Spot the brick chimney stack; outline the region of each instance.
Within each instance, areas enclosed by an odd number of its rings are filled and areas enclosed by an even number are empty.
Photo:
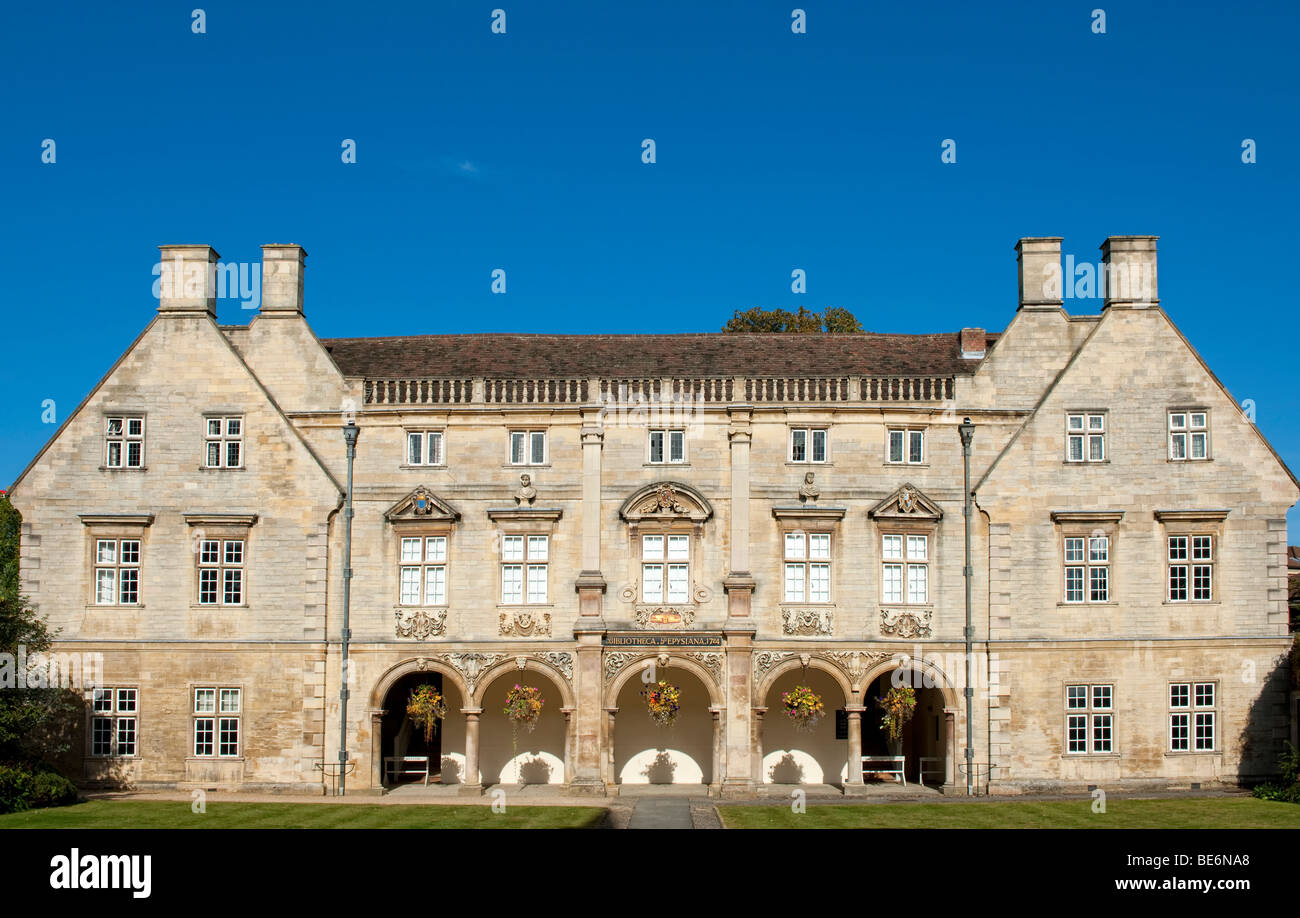
[[[158,284],[159,298],[158,312],[164,314],[200,315],[205,313],[216,318],[216,265],[220,256],[211,246],[199,244],[170,244],[160,246],[160,279]]]
[[[268,244],[262,246],[263,257],[262,270],[262,290],[260,311],[262,315],[299,315],[303,314],[305,258],[307,254],[301,246],[294,244]]]
[[[987,341],[986,330],[982,328],[962,328],[960,335],[961,358],[966,359],[979,359],[985,356]]]
[[[1019,301],[1018,310],[1057,310],[1063,307],[1063,296],[1061,258],[1061,247],[1062,237],[1023,237],[1016,245],[1019,280]]]
[[[1129,308],[1142,308],[1158,305],[1156,236],[1145,235],[1109,236],[1100,247],[1102,253],[1104,294],[1103,309],[1114,307]]]

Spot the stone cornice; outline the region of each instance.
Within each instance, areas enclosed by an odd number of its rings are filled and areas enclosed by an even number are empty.
[[[1123,517],[1125,511],[1111,510],[1074,511],[1058,510],[1060,511],[1052,511],[1050,515],[1053,522],[1060,523],[1118,523]]]
[[[78,517],[85,526],[102,525],[127,525],[150,526],[155,518],[155,514],[82,514]]]
[[[251,526],[257,522],[259,516],[255,513],[248,514],[230,513],[187,513],[182,515],[186,523],[191,526],[200,525],[234,525]]]
[[[773,506],[771,510],[773,517],[779,520],[797,520],[801,519],[818,520],[840,520],[847,514],[847,508],[834,506],[793,505],[789,506]]]
[[[1188,509],[1186,510],[1155,510],[1154,515],[1156,520],[1161,522],[1180,521],[1202,522],[1219,521],[1225,520],[1231,511],[1227,509]]]
[[[558,521],[562,516],[563,508],[510,507],[512,508],[493,508],[486,511],[488,518],[494,521],[509,521],[513,522],[542,520],[543,521]]]

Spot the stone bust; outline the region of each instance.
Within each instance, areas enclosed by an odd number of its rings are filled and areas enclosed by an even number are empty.
[[[531,505],[537,496],[537,492],[531,481],[531,476],[526,473],[520,475],[520,488],[516,491],[514,496],[518,505]]]
[[[805,474],[804,483],[799,491],[799,497],[802,502],[815,503],[820,493],[819,489],[814,484],[815,473],[811,472]]]

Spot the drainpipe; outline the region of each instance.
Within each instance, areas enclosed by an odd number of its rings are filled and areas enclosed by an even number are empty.
[[[353,469],[356,444],[359,430],[354,420],[350,419],[343,430],[347,451],[347,487],[345,517],[345,537],[343,571],[343,619],[341,637],[340,734],[339,759],[339,796],[345,796],[347,756],[347,732],[348,680],[350,628],[350,583],[353,574],[351,566],[351,540],[353,515]]]
[[[973,570],[971,554],[971,512],[970,465],[971,446],[975,426],[967,416],[958,428],[963,454],[963,508],[965,547],[963,572],[965,581],[965,687],[964,692],[966,703],[966,742],[965,751],[967,795],[973,795],[974,765],[973,732],[973,706],[972,665],[974,630],[972,623],[972,586]]]

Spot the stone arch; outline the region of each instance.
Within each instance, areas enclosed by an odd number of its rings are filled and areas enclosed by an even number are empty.
[[[370,699],[370,709],[372,713],[382,710],[384,702],[390,690],[401,678],[412,673],[433,671],[439,673],[454,684],[467,706],[471,705],[473,697],[460,673],[453,667],[446,663],[435,659],[425,658],[416,658],[401,662],[390,667],[376,680]]]
[[[699,525],[714,516],[712,505],[704,495],[692,486],[676,480],[662,479],[646,484],[633,491],[619,508],[619,518],[626,522],[657,520],[668,518],[685,518]]]
[[[857,704],[861,692],[856,692],[842,669],[829,661],[812,655],[808,662],[808,669],[816,669],[829,675],[843,692],[845,704]],[[782,676],[796,669],[802,669],[803,663],[799,657],[793,657],[776,665],[767,673],[755,694],[754,701],[756,707],[766,706],[766,699],[772,688]]]
[[[646,653],[627,661],[605,690],[605,695],[607,708],[617,704],[617,700],[624,686],[634,675],[639,677],[644,668],[643,663],[666,656],[665,668],[677,668],[686,670],[697,678],[709,694],[710,708],[714,710],[724,710],[726,705],[724,696],[716,678],[706,667],[691,658],[678,654],[664,654]]]
[[[531,657],[523,657],[523,668],[519,667],[520,657],[516,656],[499,662],[483,672],[477,680],[475,693],[472,697],[473,706],[480,707],[484,697],[493,682],[507,672],[532,671],[545,677],[555,684],[561,694],[561,707],[575,709],[576,704],[571,685],[562,671],[547,662]]]
[[[919,670],[923,676],[928,675],[934,682],[933,688],[939,691],[942,696],[945,707],[956,710],[959,706],[958,694],[955,685],[945,672],[931,660],[914,658],[903,654],[898,654],[882,661],[867,671],[863,678],[855,695],[857,704],[868,704],[866,694],[875,680],[881,676],[901,668]]]

